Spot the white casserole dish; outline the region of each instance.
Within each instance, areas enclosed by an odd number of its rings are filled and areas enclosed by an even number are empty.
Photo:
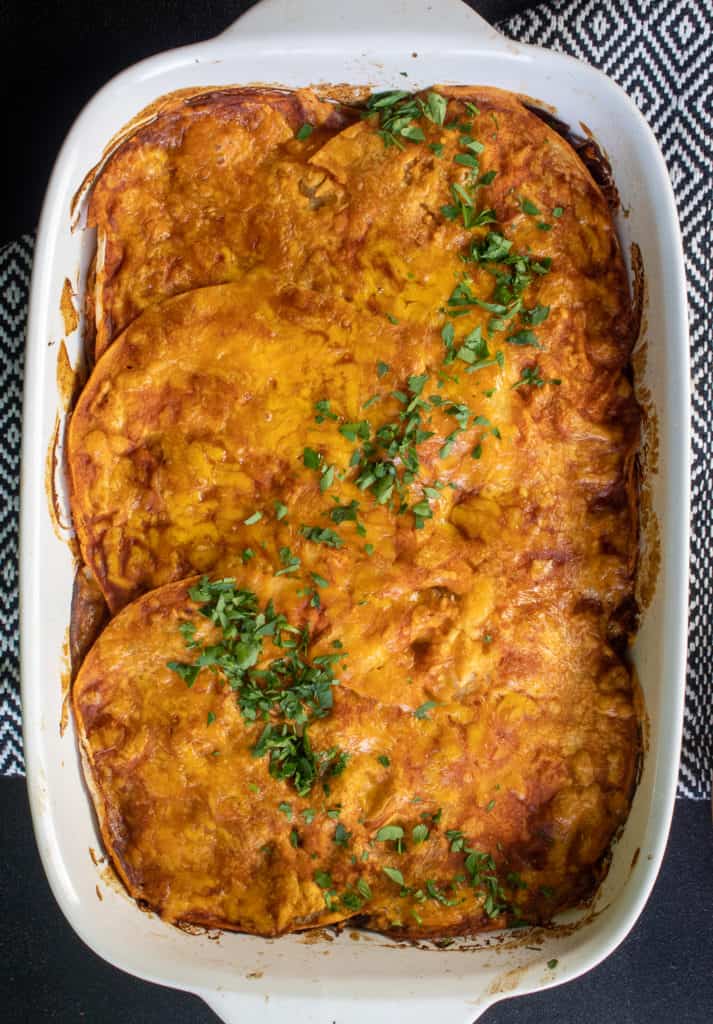
[[[620,943],[635,922],[652,888],[665,848],[676,789],[684,695],[688,548],[689,443],[689,379],[687,317],[682,249],[671,185],[655,139],[631,100],[603,74],[562,55],[508,41],[457,0],[362,0],[356,5],[325,0],[264,0],[214,40],[155,56],[121,74],[100,91],[77,119],[60,153],[47,192],[35,252],[27,340],[21,504],[21,645],[25,752],[30,800],[38,845],[53,892],[70,923],[85,942],[108,961],[140,977],[200,994],[224,1020],[283,1021],[291,1011],[303,1022],[389,1022],[407,1009],[411,1021],[465,1024],[498,999],[558,984],[591,969]],[[649,717],[648,748],[628,824],[615,847],[611,869],[590,911],[566,915],[581,925],[498,942],[490,935],[462,951],[401,947],[379,936],[306,939],[294,935],[273,941],[242,935],[190,936],[142,912],[92,864],[89,849],[101,850],[71,728],[60,738],[61,688],[74,567],[66,539],[54,528],[46,493],[47,454],[62,407],[56,379],[57,346],[64,333],[59,301],[66,276],[81,293],[93,241],[85,232],[71,230],[70,201],[90,167],[97,162],[108,139],[150,101],[177,88],[258,82],[296,86],[320,82],[415,88],[440,82],[495,85],[539,99],[574,127],[583,119],[610,158],[625,213],[617,224],[626,255],[633,241],[640,245],[649,288],[645,314],[648,354],[639,389],[653,407],[658,428],[659,470],[649,476],[653,510],[660,526],[661,562],[653,600],[645,611],[633,654]],[[65,340],[72,363],[78,358],[79,330]]]

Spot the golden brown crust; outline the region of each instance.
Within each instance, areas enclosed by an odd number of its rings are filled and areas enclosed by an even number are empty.
[[[413,888],[445,884],[463,865],[463,853],[450,850],[444,830],[456,828],[527,885],[508,896],[527,919],[542,920],[591,891],[609,842],[627,813],[637,757],[637,720],[624,650],[635,624],[636,498],[634,464],[639,418],[628,375],[632,325],[624,265],[605,198],[570,147],[512,96],[497,89],[441,89],[453,119],[469,117],[483,146],[480,171],[497,173],[477,194],[517,252],[552,262],[523,292],[524,308],[550,307],[533,347],[497,342],[505,358],[470,375],[461,361],[444,367],[443,308],[463,271],[463,248],[487,232],[444,217],[460,135],[426,126],[426,143],[442,138],[440,157],[427,144],[388,150],[370,122],[345,123],[313,98],[232,94],[183,103],[137,133],[112,159],[95,187],[93,215],[107,248],[96,264],[103,352],[75,409],[67,440],[74,522],[83,553],[115,617],[90,652],[74,688],[74,707],[105,841],[131,893],[173,920],[272,934],[337,921],[354,913],[342,905],[329,912],[313,876],[316,863],[344,892],[364,877],[373,895],[361,910],[373,928],[417,936],[455,934],[489,925],[472,890],[454,907],[432,898],[413,906],[382,873],[396,865]],[[313,743],[347,749],[352,758],[330,793],[352,838],[348,851],[333,842],[334,822],[321,813],[293,848],[289,831],[315,797],[300,799],[250,754],[255,728],[243,722],[233,696],[202,675],[190,691],[165,662],[187,656],[177,624],[196,615],[181,579],[196,573],[228,575],[313,631],[315,655],[337,638],[348,652],[332,714],[314,725]],[[338,428],[368,418],[371,432],[398,419],[409,380],[421,374],[428,405],[417,486],[439,484],[425,528],[356,484],[355,441]],[[408,831],[443,807],[429,841],[400,855],[373,840],[380,825],[396,822]],[[233,146],[231,167],[243,169],[227,186],[216,164],[199,159],[213,133]],[[492,268],[468,265],[473,291],[488,298],[493,290]],[[334,471],[327,486],[302,455],[308,446]],[[304,526],[336,529],[339,547],[314,543]],[[452,402],[481,417],[455,436]],[[492,310],[473,308],[466,323],[487,333]],[[321,124],[306,141],[293,138],[302,118]],[[300,563],[293,574],[281,575],[286,551]],[[334,500],[359,514],[333,520]],[[313,608],[314,572],[326,582]],[[148,189],[147,173],[158,165],[159,187]],[[224,251],[230,271],[215,270],[217,251]],[[316,417],[317,403],[327,399],[330,415]],[[537,368],[542,383],[519,386]],[[291,803],[292,825],[276,808]],[[433,701],[427,717],[413,713]]]
[[[397,921],[412,934],[450,934],[488,926],[480,900],[465,886],[455,907],[405,898],[383,872],[384,865],[399,869],[412,889],[424,889],[429,878],[442,890],[463,869],[464,853],[450,850],[449,829],[459,829],[480,849],[493,851],[504,881],[512,871],[529,887],[511,893],[519,912],[529,919],[545,919],[589,890],[611,834],[625,813],[634,765],[623,753],[634,745],[636,728],[629,677],[611,654],[603,662],[599,638],[585,614],[557,629],[545,609],[519,608],[503,626],[502,652],[490,661],[509,660],[509,672],[483,694],[475,681],[419,719],[410,709],[411,687],[399,673],[376,699],[359,695],[364,663],[350,650],[331,716],[310,726],[316,750],[336,744],[350,755],[346,771],[331,780],[328,796],[318,786],[305,798],[267,772],[264,760],[250,755],[263,724],[245,725],[231,690],[205,671],[190,689],[165,663],[187,657],[178,624],[195,621],[199,636],[211,641],[213,634],[187,596],[187,583],[176,583],[144,596],[113,619],[87,657],[73,688],[74,709],[104,841],[130,892],[170,920],[272,934],[339,921],[357,912],[341,906],[329,911],[314,877],[315,869],[329,873],[338,894],[354,888],[361,878],[372,893],[363,909],[371,927],[389,931]],[[253,568],[239,582],[302,625],[309,622],[318,638],[309,653],[312,658],[327,652],[340,629],[341,608],[312,611],[298,598],[299,583]],[[543,672],[539,686],[532,683],[532,667],[559,638],[570,644],[568,664]],[[404,827],[407,851],[398,855],[393,843],[375,840],[379,828],[393,822]],[[415,846],[410,840],[414,826],[428,822],[429,839]],[[338,824],[350,834],[344,845],[333,842]],[[297,829],[299,846],[290,843],[291,829]]]
[[[163,298],[200,286],[233,280],[260,259],[250,221],[256,204],[261,204],[275,169],[291,161],[299,168],[325,132],[337,130],[351,116],[305,90],[292,93],[265,89],[219,90],[176,100],[122,143],[110,157],[94,185],[89,202],[88,225],[97,228],[100,257],[97,270],[96,358],[104,352],[110,341],[144,309]],[[305,122],[317,127],[306,144],[294,139],[294,135]]]

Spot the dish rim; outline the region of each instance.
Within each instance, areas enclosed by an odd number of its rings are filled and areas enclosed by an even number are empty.
[[[111,93],[131,93],[132,85],[148,82],[168,69],[188,68],[192,62],[226,60],[220,55],[251,38],[274,60],[277,38],[283,47],[299,31],[289,24],[289,0],[264,0],[215,39],[158,55],[127,69],[100,90],[78,117],[63,146],[54,169],[43,208],[35,252],[28,319],[22,453],[20,561],[21,569],[21,648],[23,723],[29,793],[34,827],[43,864],[59,906],[85,942],[116,965],[151,980],[183,987],[181,980],[142,970],[108,956],[91,938],[67,893],[61,874],[59,851],[52,848],[52,827],[43,793],[49,782],[38,729],[42,684],[34,670],[37,628],[43,621],[32,551],[42,551],[41,506],[44,511],[46,498],[37,486],[37,456],[46,457],[35,424],[37,403],[46,362],[46,310],[54,297],[50,295],[51,269],[61,219],[67,216],[68,175],[72,152],[80,145],[86,127]],[[671,389],[678,399],[679,427],[678,455],[685,454],[678,472],[679,519],[676,528],[679,551],[687,556],[688,540],[689,453],[688,424],[690,409],[685,282],[681,243],[672,190],[652,133],[630,99],[601,72],[541,48],[512,43],[455,0],[444,3],[438,15],[447,29],[434,35],[423,0],[364,1],[360,6],[362,14],[387,18],[376,39],[367,31],[361,36],[365,50],[377,43],[388,54],[404,28],[399,22],[406,8],[423,28],[413,36],[432,46],[436,39],[455,47],[465,24],[470,33],[464,48],[470,55],[498,53],[531,63],[545,59],[553,65],[576,66],[581,79],[596,79],[600,89],[615,93],[648,140],[661,188],[658,207],[672,243],[667,296],[678,326],[676,337],[680,380]],[[598,958],[590,957],[587,966],[562,974],[550,984],[561,983],[593,967],[616,947],[638,918],[656,877],[668,834],[677,778],[679,738],[671,743],[668,771],[658,776],[654,803],[659,823],[653,865],[625,924],[617,930]],[[685,667],[687,559],[674,586],[677,598],[671,611],[673,659],[678,666],[672,711],[674,722],[682,722],[683,675]],[[303,4],[304,23],[321,26],[311,41],[313,55],[331,52],[348,27],[341,10],[326,17],[327,0],[310,0]],[[191,986],[211,1002],[210,992]],[[495,994],[484,1006],[509,993]],[[286,19],[281,31],[274,28]],[[388,20],[395,11],[399,18]]]

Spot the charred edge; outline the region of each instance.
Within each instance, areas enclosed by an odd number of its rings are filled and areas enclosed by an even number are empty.
[[[569,124],[558,118],[549,111],[532,103],[524,103],[525,108],[536,116],[568,143],[585,165],[602,192],[612,213],[620,208],[620,198],[614,179],[610,163],[603,150],[593,137],[588,137],[575,133]]]
[[[84,384],[94,368],[95,358],[95,349],[97,332],[96,313],[96,286],[97,240],[94,249],[86,279],[84,299],[84,323],[81,338],[81,349],[83,354],[84,378]]]
[[[88,566],[79,566],[76,571],[72,596],[69,632],[70,678],[74,681],[86,654],[101,632],[109,617],[109,610],[96,580]]]
[[[189,87],[171,92],[159,98],[140,111],[114,134],[106,145],[100,158],[87,172],[72,198],[70,205],[71,221],[76,222],[80,203],[91,191],[107,163],[121,148],[162,117],[169,116],[180,116],[182,109],[199,106],[215,97],[227,104],[249,101],[252,97],[261,95],[277,99],[298,99],[298,90],[257,82],[249,85],[220,88],[210,86],[201,88]],[[322,91],[313,90],[319,99],[332,102],[336,109],[346,109],[351,105],[340,98],[339,90],[348,87],[335,87],[331,95],[328,86]],[[367,89],[364,99],[370,93]]]
[[[632,338],[635,344],[640,341],[641,331],[643,320],[643,313],[645,286],[645,277],[643,261],[640,247],[635,243],[631,243],[630,253],[632,276]]]
[[[65,435],[67,419],[56,416],[52,437],[47,451],[45,467],[45,491],[50,519],[54,530],[59,539],[66,541],[65,532],[71,529],[71,524],[64,524],[62,514],[62,505],[57,488],[57,479],[58,471],[65,473],[67,469],[65,456],[63,452],[63,442]],[[70,540],[69,545],[70,549],[74,554],[74,546]]]

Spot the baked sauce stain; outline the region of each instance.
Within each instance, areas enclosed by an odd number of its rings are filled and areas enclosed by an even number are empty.
[[[69,632],[69,664],[73,681],[87,652],[98,636],[109,617],[107,605],[91,570],[86,565],[78,565],[76,570],[72,596]]]
[[[95,887],[95,891],[98,898],[100,902],[103,902],[103,896],[100,889],[98,883]]]
[[[372,87],[368,85],[356,86],[345,83],[339,83],[331,84],[320,83],[310,85],[309,88],[317,95],[319,99],[333,102],[349,106],[364,104],[372,92]]]
[[[499,975],[493,980],[487,990],[487,994],[491,995],[502,994],[514,991],[518,986],[522,979],[531,968],[539,963],[540,957],[536,958],[531,958],[526,962]]]
[[[45,481],[45,488],[48,504],[49,517],[54,533],[61,542],[67,544],[76,564],[79,558],[78,542],[69,525],[65,525],[62,520],[62,510],[56,483],[60,460],[59,451],[64,423],[56,415],[52,438],[46,458]],[[67,627],[62,645],[60,678],[61,706],[59,722],[59,736],[63,737],[69,723],[70,714],[72,673],[72,663],[70,647],[70,627]]]
[[[637,461],[637,472],[639,491],[639,555],[636,579],[636,597],[639,607],[642,611],[650,606],[655,593],[661,566],[661,546],[660,525],[653,506],[652,478],[659,472],[660,458],[660,437],[659,420],[651,390],[644,383],[648,358],[647,323],[648,289],[641,251],[638,245],[632,243],[630,254],[632,275],[633,312],[637,338],[631,358],[635,393],[641,416],[641,437]]]
[[[637,343],[643,340],[642,331],[644,307],[646,295],[646,282],[641,249],[637,243],[632,242],[630,248],[630,258],[632,274],[632,333]]]
[[[60,300],[60,310],[64,325],[64,331],[65,335],[71,335],[79,327],[79,314],[75,306],[74,302],[76,295],[69,279],[65,278]]]
[[[76,367],[72,366],[64,339],[60,343],[57,357],[56,370],[57,387],[64,412],[68,413],[73,408],[86,380],[86,374],[81,364]]]
[[[63,532],[64,528],[61,515],[61,506],[56,486],[56,479],[59,459],[58,452],[61,439],[62,425],[59,415],[56,415],[50,443],[47,453],[45,465],[45,490],[47,498],[49,514],[53,529],[58,539],[64,542],[65,538]]]
[[[299,933],[299,937],[302,943],[310,945],[323,941],[333,942],[335,937],[331,932],[324,928],[316,928]]]
[[[76,563],[81,559],[78,541],[75,535],[68,510],[65,512],[58,488],[58,478],[67,479],[64,441],[67,424],[67,419],[55,414],[55,421],[45,460],[45,491],[49,517],[53,531],[58,540],[67,545]]]
[[[209,930],[206,926],[199,925],[184,921],[180,921],[175,924],[178,929],[186,934],[193,936],[206,936],[209,934]],[[142,908],[143,909],[151,910],[145,904]]]
[[[102,865],[100,871],[100,876],[105,885],[111,888],[125,896],[127,891],[122,883],[109,860],[104,859],[100,862]]]
[[[218,929],[183,921],[185,922],[177,922],[175,926],[184,933],[196,937],[204,937],[211,941],[219,943],[223,933]],[[150,907],[137,901],[137,905],[143,910],[150,913],[151,911]]]
[[[69,627],[65,630],[65,637],[63,641],[61,657],[62,661],[62,667],[60,678],[62,698],[59,728],[60,737],[63,737],[69,721],[70,693],[72,677],[70,652]]]

